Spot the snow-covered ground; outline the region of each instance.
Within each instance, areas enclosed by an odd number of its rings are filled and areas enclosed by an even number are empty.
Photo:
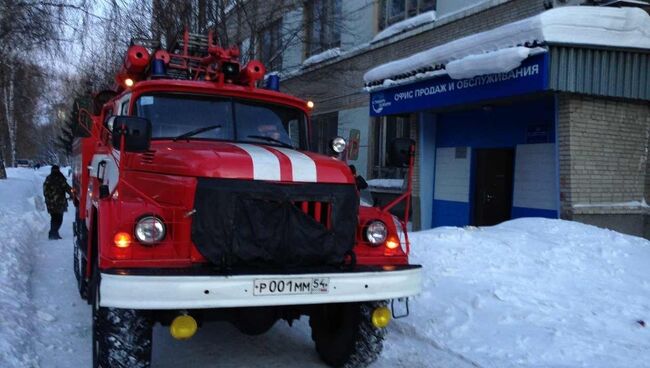
[[[540,219],[520,219],[489,228],[442,228],[411,234],[413,261],[425,265],[425,293],[411,301],[411,316],[392,322],[381,359],[372,367],[434,367],[457,368],[482,367],[648,367],[650,360],[650,331],[640,324],[650,322],[650,241],[572,222]],[[90,367],[90,308],[77,295],[72,268],[72,212],[65,214],[60,241],[46,241],[49,218],[40,198],[42,180],[50,168],[44,168],[36,172],[29,169],[8,169],[9,180],[0,180],[0,249],[3,255],[0,261],[0,367]],[[323,367],[313,348],[307,321],[304,317],[291,328],[281,321],[265,336],[246,337],[226,323],[208,323],[189,341],[174,341],[163,327],[155,327],[153,367],[208,367],[216,365],[227,367]]]
[[[8,180],[0,180],[0,233],[2,237],[0,241],[0,311],[0,366],[33,366],[36,361],[35,355],[36,349],[33,343],[33,332],[38,322],[33,316],[37,312],[31,302],[30,277],[34,250],[32,246],[36,238],[36,234],[44,230],[45,216],[37,208],[44,209],[44,204],[38,200],[39,186],[33,171],[26,169],[7,169]]]
[[[640,325],[650,321],[650,241],[574,222],[544,219],[518,219],[489,228],[443,228],[412,234],[413,260],[426,266],[425,292],[413,302],[413,315],[394,326],[406,336],[413,334],[460,355],[482,367],[650,367],[650,329]]]

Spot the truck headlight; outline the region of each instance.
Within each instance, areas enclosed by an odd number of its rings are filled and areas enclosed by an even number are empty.
[[[366,233],[365,231],[366,238],[370,244],[376,246],[381,244],[386,241],[388,231],[386,225],[382,221],[377,220],[370,222],[366,229]]]
[[[334,152],[338,153],[342,153],[345,150],[346,146],[346,142],[344,138],[340,137],[335,137],[331,142],[331,148]]]
[[[138,241],[146,245],[151,245],[159,242],[163,240],[165,236],[166,232],[166,228],[162,220],[157,217],[153,216],[146,216],[139,219],[135,227],[135,236]]]

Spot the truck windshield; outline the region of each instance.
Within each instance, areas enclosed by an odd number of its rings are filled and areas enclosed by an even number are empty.
[[[295,108],[248,100],[214,96],[167,94],[150,94],[139,97],[135,104],[135,115],[149,119],[152,124],[152,139],[173,139],[181,136],[193,139],[220,140],[287,146],[307,150],[307,139],[306,118],[302,111]],[[213,127],[209,129],[201,128]]]

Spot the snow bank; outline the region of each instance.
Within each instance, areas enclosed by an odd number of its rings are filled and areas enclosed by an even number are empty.
[[[376,42],[383,39],[390,37],[394,35],[420,26],[429,23],[436,21],[436,11],[428,11],[413,17],[404,20],[396,23],[386,28],[380,32],[373,38],[372,42]]]
[[[302,64],[303,67],[307,67],[311,65],[315,64],[337,57],[341,55],[340,48],[335,48],[329,49],[317,54],[313,55],[305,60]]]
[[[36,172],[31,169],[7,169],[8,179],[0,181],[0,233],[3,237],[0,246],[0,311],[0,367],[31,367],[38,366],[33,341],[35,311],[31,304],[30,289],[30,280],[32,257],[32,245],[37,236],[41,236],[49,224],[49,219],[43,211],[45,207],[42,198],[34,193],[41,193],[42,178],[36,175],[50,171],[48,166]]]
[[[471,55],[477,55],[502,49],[542,42],[650,49],[650,16],[639,8],[620,8],[580,6],[576,7],[568,6],[549,10],[538,15],[484,32],[461,38],[402,59],[390,62],[376,67],[364,74],[365,83],[386,79],[394,75],[450,62]]]
[[[411,316],[393,324],[393,331],[407,339],[425,340],[431,346],[452,352],[481,367],[648,367],[650,360],[650,327],[643,327],[641,321],[647,325],[650,319],[650,241],[574,222],[544,219],[519,219],[488,228],[442,228],[410,234],[413,262],[423,264],[425,273],[424,291],[411,305]],[[401,354],[423,354],[410,348],[406,341],[396,350]],[[402,341],[399,336],[392,341]]]

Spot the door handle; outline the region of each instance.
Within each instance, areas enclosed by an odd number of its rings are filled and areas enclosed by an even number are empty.
[[[107,161],[103,160],[99,162],[97,169],[97,173],[96,178],[97,176],[98,181],[103,182],[105,174]],[[101,178],[100,175],[100,169],[101,171]]]

